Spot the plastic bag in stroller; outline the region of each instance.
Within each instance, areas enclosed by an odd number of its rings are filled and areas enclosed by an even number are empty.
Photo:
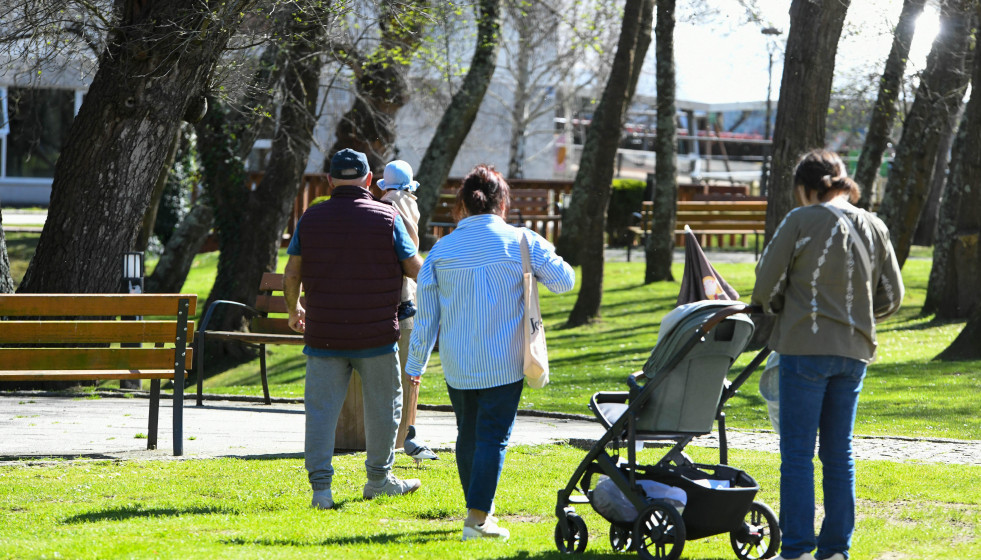
[[[751,339],[754,329],[747,304],[729,301],[705,301],[681,306],[663,318],[660,337],[643,369],[627,378],[629,391],[595,393],[588,406],[607,430],[589,451],[564,488],[559,491],[555,511],[558,519],[554,536],[558,551],[581,554],[588,544],[588,531],[582,518],[576,514],[573,504],[588,503],[610,523],[609,541],[615,551],[636,551],[641,558],[678,559],[687,540],[728,533],[735,555],[742,560],[770,558],[779,550],[780,534],[777,517],[769,507],[755,499],[759,486],[747,472],[728,466],[723,405],[766,358],[770,351],[764,348],[731,383],[725,376]],[[709,433],[718,420],[720,461],[718,465],[695,464],[683,451],[694,438]],[[667,442],[671,449],[653,465],[637,465],[637,449],[646,441]],[[620,448],[626,447],[627,458],[620,457]]]

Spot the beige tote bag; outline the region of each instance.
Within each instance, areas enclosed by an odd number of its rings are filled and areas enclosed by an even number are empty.
[[[542,388],[549,382],[549,372],[546,342],[539,302],[538,284],[531,267],[529,246],[526,235],[519,228],[522,255],[523,273],[524,308],[524,374],[529,386],[533,388]]]

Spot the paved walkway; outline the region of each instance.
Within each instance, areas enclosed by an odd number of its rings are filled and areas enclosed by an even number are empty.
[[[0,464],[29,462],[51,457],[66,458],[172,460],[171,402],[162,398],[158,450],[147,451],[144,437],[147,427],[148,400],[144,398],[111,396],[99,398],[80,398],[26,392],[0,395]],[[304,407],[298,401],[275,402],[270,406],[247,400],[205,400],[205,406],[197,408],[189,398],[184,407],[184,459],[223,457],[299,457],[303,453]],[[856,459],[864,459],[981,465],[981,441],[892,437],[857,437],[854,444]],[[586,446],[603,434],[602,426],[585,415],[523,414],[518,419],[512,441],[517,444],[571,443]],[[444,407],[423,407],[418,411],[416,423],[418,438],[437,450],[452,450],[456,435],[453,414]],[[778,452],[778,437],[771,432],[729,429],[729,447]],[[695,446],[718,447],[717,433],[694,441]]]

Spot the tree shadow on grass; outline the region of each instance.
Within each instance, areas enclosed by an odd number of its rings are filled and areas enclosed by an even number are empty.
[[[123,521],[136,518],[180,517],[186,515],[210,515],[214,514],[227,515],[237,515],[242,513],[238,510],[224,507],[197,507],[175,508],[156,508],[122,507],[70,516],[63,521],[66,524],[94,523],[104,521]]]
[[[399,532],[395,533],[385,533],[373,535],[345,536],[313,541],[269,538],[260,538],[252,539],[238,538],[222,540],[221,544],[230,545],[284,547],[345,547],[363,545],[392,545],[403,546],[411,544],[422,544],[436,540],[446,540],[451,535],[455,537],[458,533],[457,529],[449,529],[423,531],[408,533]]]

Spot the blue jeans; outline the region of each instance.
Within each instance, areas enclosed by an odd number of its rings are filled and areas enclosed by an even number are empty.
[[[523,381],[485,389],[460,390],[447,386],[449,395],[457,421],[458,433],[456,445],[456,460],[467,508],[486,512],[490,512],[500,477],[511,432],[513,428],[523,386]]]
[[[794,559],[817,548],[816,558],[822,559],[841,552],[847,558],[855,523],[855,472],[852,454],[852,436],[858,400],[866,370],[866,364],[858,360],[838,356],[798,355],[780,355],[780,448],[781,452],[780,517],[783,557]],[[820,532],[815,539],[815,497],[813,460],[816,439],[819,443],[818,454],[823,466],[824,518]]]
[[[402,409],[402,394],[398,354],[393,352],[378,356],[363,358],[319,357],[307,356],[307,363],[304,395],[305,413],[305,464],[313,490],[330,489],[334,472],[332,464],[337,424],[350,382],[352,370],[356,370],[361,375],[366,446],[366,465],[367,479],[375,481],[383,479],[390,473],[394,460],[394,446]]]

